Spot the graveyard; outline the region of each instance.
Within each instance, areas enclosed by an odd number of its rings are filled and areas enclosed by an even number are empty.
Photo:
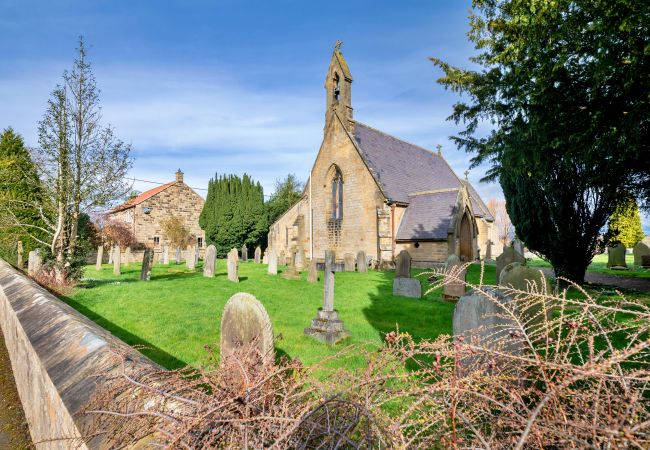
[[[370,271],[365,273],[337,271],[334,306],[352,336],[336,346],[325,345],[303,333],[323,301],[323,271],[319,272],[320,281],[308,284],[306,269],[297,280],[288,280],[281,277],[287,266],[278,266],[278,276],[267,275],[267,265],[239,262],[239,284],[227,280],[226,260],[218,260],[214,279],[202,275],[203,261],[199,262],[196,269],[188,269],[186,264],[153,265],[150,282],[140,281],[141,264],[122,265],[121,276],[114,275],[111,267],[105,264],[100,272],[93,266],[87,266],[85,279],[73,292],[61,297],[64,301],[130,345],[143,346],[141,352],[167,368],[176,368],[187,364],[198,365],[206,361],[205,345],[218,345],[221,314],[226,301],[236,292],[246,292],[255,295],[267,309],[277,337],[276,353],[294,358],[299,357],[306,365],[335,354],[342,346],[362,343],[381,344],[386,333],[399,329],[410,334],[416,339],[431,339],[443,334],[451,334],[451,320],[454,304],[441,300],[441,289],[425,294],[428,284],[425,277],[416,277],[424,270],[412,269],[413,276],[422,281],[423,299],[392,297],[393,272]],[[468,272],[467,281],[478,284],[481,265],[474,264]],[[495,283],[494,266],[487,266],[484,283]]]

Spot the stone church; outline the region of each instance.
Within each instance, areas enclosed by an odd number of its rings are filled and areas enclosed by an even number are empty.
[[[172,216],[180,217],[191,234],[196,238],[199,249],[205,245],[204,233],[199,224],[199,217],[204,205],[204,199],[195,192],[183,180],[183,173],[179,169],[176,173],[175,181],[164,184],[140,194],[117,207],[107,213],[107,220],[120,220],[129,225],[140,246],[152,248],[158,252],[166,242],[161,226],[162,220]]]
[[[352,75],[338,44],[333,53],[325,81],[326,101],[324,136],[301,200],[270,226],[268,246],[285,255],[302,248],[306,256],[322,259],[326,249],[334,249],[339,260],[347,253],[365,252],[368,258],[383,266],[391,266],[400,250],[407,249],[415,266],[428,267],[444,261],[453,253],[466,262],[485,257],[489,250],[494,220],[485,204],[468,181],[458,177],[441,154],[404,141],[355,120],[351,99]]]

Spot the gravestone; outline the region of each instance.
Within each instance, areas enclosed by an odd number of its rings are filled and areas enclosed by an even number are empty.
[[[151,277],[151,273],[153,262],[154,250],[150,248],[146,248],[144,251],[142,264],[140,278],[141,281],[149,281]]]
[[[320,341],[331,345],[349,336],[349,332],[345,330],[343,322],[339,319],[337,311],[334,310],[334,276],[335,254],[332,250],[325,250],[325,257],[324,283],[323,304],[322,309],[318,311],[316,318],[312,320],[311,327],[305,329],[304,333],[315,338]]]
[[[262,263],[264,264],[268,264],[268,247],[262,254]]]
[[[635,265],[639,266],[643,265],[642,262],[642,256],[646,255],[650,255],[650,236],[645,236],[642,240],[637,243],[633,248],[634,262]]]
[[[216,247],[213,245],[209,245],[206,250],[204,258],[203,275],[205,277],[209,277],[211,278],[215,276],[216,268]]]
[[[198,264],[200,256],[200,249],[198,245],[198,244],[194,246],[194,262],[195,268]]]
[[[41,268],[42,262],[39,248],[29,252],[28,257],[28,274],[31,278],[37,275]]]
[[[270,364],[275,360],[272,324],[267,312],[263,306],[253,295],[246,293],[237,293],[230,298],[224,308],[221,321],[220,353],[222,362],[238,351],[249,357],[253,356],[255,360],[253,364]],[[255,352],[251,355],[249,345],[255,345]]]
[[[410,278],[411,274],[410,272],[411,268],[411,258],[407,250],[402,250],[398,255],[396,259],[395,268],[396,271],[395,276],[397,278]]]
[[[115,246],[113,250],[113,271],[114,275],[120,275],[121,273],[121,266],[120,262],[121,256],[121,250],[119,246]]]
[[[492,260],[492,247],[494,244],[489,238],[486,243],[486,250],[485,259],[488,260]]]
[[[482,287],[483,292],[472,290],[461,296],[455,307],[452,320],[453,334],[455,341],[462,337],[464,342],[513,354],[520,354],[525,346],[522,337],[517,337],[520,331],[513,319],[509,318],[505,308],[512,300],[498,289],[493,287]],[[469,356],[460,363],[464,365],[476,360],[480,356]],[[513,330],[518,334],[512,335]]]
[[[97,249],[96,266],[96,270],[101,270],[102,268],[103,251],[103,247],[101,244]]]
[[[186,262],[187,268],[191,270],[195,269],[196,265],[196,250],[195,246],[188,246],[187,249],[187,255]]]
[[[511,263],[516,262],[521,264],[525,264],[525,259],[523,255],[515,250],[514,247],[505,247],[501,255],[496,258],[496,268],[497,284],[499,280],[500,274],[504,267]]]
[[[366,255],[364,251],[359,251],[357,254],[356,262],[357,266],[357,271],[361,273],[365,273],[368,271]]]
[[[513,248],[514,248],[516,252],[523,256],[525,252],[524,249],[524,245],[522,241],[520,239],[516,238],[515,238],[513,242]]]
[[[256,264],[260,264],[261,262],[261,248],[258,246],[257,246],[254,253],[254,261]]]
[[[282,274],[282,277],[289,280],[300,280],[300,275],[298,271],[297,272],[296,267],[294,263],[294,258],[291,258],[290,262],[285,269]]]
[[[110,246],[112,247],[108,250],[108,256],[109,254],[108,260],[108,264],[111,265],[113,264],[114,248],[114,246]]]
[[[130,264],[131,260],[131,248],[129,247],[127,247],[125,251],[124,258],[122,262],[122,263],[124,266],[128,266]]]
[[[607,268],[622,269],[626,269],[627,267],[625,258],[626,252],[626,248],[621,242],[618,245],[608,248],[608,257]]]
[[[277,270],[278,260],[277,255],[275,249],[271,249],[268,255],[268,274],[271,275],[277,275]]]
[[[176,264],[180,264],[181,260],[181,248],[179,247],[176,248],[175,257],[175,262]]]
[[[305,266],[305,255],[304,250],[301,246],[300,248],[296,250],[295,254],[294,263],[295,269],[297,272],[301,272],[304,270]]]
[[[23,243],[22,241],[18,241],[17,246],[17,260],[16,264],[19,269],[23,270],[23,264],[24,266],[23,257]]]
[[[464,267],[457,255],[452,254],[447,258],[446,267],[446,271],[445,282],[443,290],[443,298],[452,301],[457,301],[465,292],[465,280],[467,268]]]
[[[237,249],[233,248],[227,255],[227,267],[228,279],[233,282],[239,283],[238,270],[238,263],[239,261]]]
[[[547,320],[552,317],[553,308],[549,301],[534,294],[546,295],[551,293],[551,285],[544,275],[540,270],[521,265],[520,263],[515,262],[506,266],[502,271],[499,283],[502,292],[512,299],[520,303],[525,303],[529,306],[524,306],[523,315],[531,319],[529,323],[532,325],[536,325],[542,322],[543,317],[540,313],[545,303]],[[523,292],[518,293],[507,290],[512,289]]]
[[[351,253],[345,253],[344,256],[344,268],[345,272],[354,272],[355,270],[355,258],[353,254]]]
[[[313,283],[318,281],[318,274],[316,261],[313,257],[309,264],[308,274],[307,279],[308,282]]]
[[[163,247],[162,258],[162,264],[167,265],[169,265],[169,247],[168,245],[164,245]]]
[[[646,255],[642,255],[641,260],[641,266],[644,268],[650,268],[650,254]]]
[[[242,257],[241,258],[242,262],[247,262],[248,260],[248,250],[245,244],[243,246],[242,244],[241,253]]]
[[[411,258],[407,250],[402,250],[399,254],[396,261],[396,273],[393,282],[393,295],[415,298],[421,298],[422,295],[421,284],[419,279],[410,278],[411,266]]]

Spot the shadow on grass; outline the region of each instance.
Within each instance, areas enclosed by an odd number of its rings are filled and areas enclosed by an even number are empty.
[[[59,296],[60,299],[70,306],[132,347],[137,347],[140,352],[155,362],[168,369],[177,369],[187,366],[187,363],[171,355],[163,350],[109,321],[102,316],[89,309],[82,304],[66,296]]]

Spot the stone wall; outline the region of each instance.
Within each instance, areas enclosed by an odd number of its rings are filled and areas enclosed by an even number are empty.
[[[90,448],[97,449],[119,447],[105,435],[96,436],[84,444],[78,439],[87,425],[89,417],[79,414],[103,380],[98,374],[111,375],[120,370],[119,362],[113,352],[117,351],[127,356],[132,364],[144,368],[160,369],[157,365],[58,299],[0,258],[0,324],[9,353],[18,391],[28,422],[32,439],[39,449],[55,449]]]
[[[403,250],[407,250],[412,259],[412,266],[419,268],[429,268],[436,267],[441,263],[445,263],[449,254],[448,253],[448,241],[426,241],[422,242],[418,242],[418,247],[415,246],[416,242],[396,242],[396,254],[399,254]]]

